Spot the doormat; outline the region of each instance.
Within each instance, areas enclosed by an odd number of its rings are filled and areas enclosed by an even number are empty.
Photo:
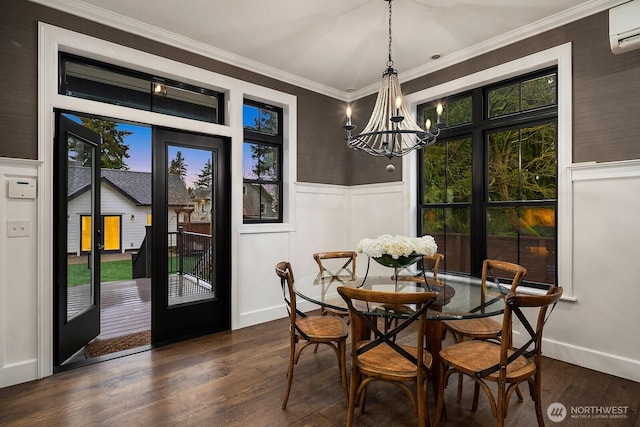
[[[86,346],[86,350],[90,357],[96,357],[142,346],[151,344],[151,338],[150,331],[144,331],[124,336],[107,339],[97,339]]]

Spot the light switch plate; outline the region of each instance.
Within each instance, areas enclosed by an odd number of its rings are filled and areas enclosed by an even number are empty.
[[[31,235],[31,225],[29,220],[7,220],[7,237],[27,237]]]

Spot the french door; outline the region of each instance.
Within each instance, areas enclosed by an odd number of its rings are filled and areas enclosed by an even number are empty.
[[[228,140],[221,138],[154,127],[152,131],[153,147],[153,245],[152,254],[154,267],[152,273],[152,342],[159,343],[230,329],[230,213],[228,196],[230,190],[229,171],[230,153]]]
[[[54,265],[54,366],[59,366],[72,355],[81,349],[100,333],[100,254],[103,245],[100,215],[100,159],[99,148],[101,139],[98,134],[60,114],[56,114],[57,126],[57,136],[55,144],[56,161],[55,184],[57,195],[54,202],[54,241],[56,245]],[[68,256],[77,253],[81,239],[86,244],[84,257]]]

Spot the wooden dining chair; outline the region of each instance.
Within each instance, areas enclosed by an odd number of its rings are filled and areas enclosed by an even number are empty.
[[[286,389],[282,409],[286,408],[292,384],[294,366],[298,361],[303,350],[311,344],[322,344],[327,345],[333,349],[338,359],[341,382],[346,402],[348,400],[346,370],[346,342],[348,334],[347,326],[340,318],[331,316],[308,316],[297,309],[293,270],[289,262],[284,261],[278,263],[275,268],[276,273],[280,279],[284,299],[290,319],[290,349]]]
[[[366,388],[373,381],[385,381],[399,384],[408,397],[417,413],[419,426],[428,425],[427,389],[426,384],[428,371],[432,362],[432,356],[424,347],[424,333],[415,333],[415,345],[396,344],[395,336],[411,325],[417,323],[417,331],[425,331],[425,325],[427,308],[435,301],[437,294],[433,292],[406,293],[400,292],[387,292],[340,286],[338,292],[347,304],[351,320],[351,369],[347,426],[353,426],[356,401],[364,414],[365,407]],[[390,314],[382,306],[415,305],[412,315],[400,319],[398,325],[390,331],[384,332],[378,328],[377,317]],[[415,395],[407,383],[415,382]],[[369,331],[373,334],[362,334],[363,330]]]
[[[313,257],[317,264],[319,269],[319,274],[323,276],[344,276],[354,280],[356,279],[356,263],[357,253],[354,251],[327,251],[314,253]],[[343,310],[338,310],[323,306],[321,309],[321,315],[330,314],[340,316],[348,320],[348,312]]]
[[[429,272],[432,274],[433,278],[437,280],[439,271],[444,260],[444,255],[440,253],[436,253],[430,256],[428,255],[423,255],[418,268],[418,272],[409,274],[402,273],[397,275],[398,280],[424,280],[423,271],[426,273]]]
[[[454,342],[458,343],[466,339],[496,339],[500,337],[502,329],[502,324],[490,317],[480,317],[464,319],[443,321],[444,332],[450,332],[453,336]],[[490,259],[486,259],[483,263],[481,282],[481,305],[485,303],[485,299],[487,291],[487,280],[493,280],[497,282],[497,277],[510,279],[510,293],[515,293],[517,287],[521,282],[527,271],[526,268],[518,264],[505,261]],[[462,396],[462,375],[458,381],[457,400],[460,401]],[[477,383],[474,392],[474,402],[477,402],[477,396],[479,392]],[[522,400],[522,395],[518,389],[517,394],[519,399]],[[483,311],[481,307],[479,311]]]
[[[425,278],[422,272],[430,272],[435,280],[437,281],[438,277],[438,273],[441,265],[444,260],[444,255],[436,252],[433,256],[425,255],[423,256],[421,262],[421,268],[419,273],[407,274],[400,274],[392,276],[393,280],[413,281],[418,282],[424,282]],[[397,325],[397,318],[385,318],[385,330],[388,330],[394,321]],[[408,307],[396,307],[396,310],[404,310],[408,313],[412,310]]]
[[[551,286],[546,295],[511,295],[507,297],[502,323],[502,338],[499,343],[483,340],[473,340],[461,342],[447,347],[440,351],[441,363],[441,376],[437,399],[434,427],[440,424],[444,406],[444,390],[450,375],[456,373],[469,376],[487,394],[493,414],[497,420],[497,426],[504,426],[504,421],[507,416],[509,399],[520,383],[527,382],[532,400],[534,401],[538,425],[544,426],[541,397],[542,341],[543,329],[549,313],[548,308],[559,300],[563,292],[562,288]],[[523,326],[526,343],[518,347],[514,346],[512,335],[514,315]],[[521,308],[537,309],[537,321],[532,327]],[[495,396],[488,383],[497,383],[497,392]]]

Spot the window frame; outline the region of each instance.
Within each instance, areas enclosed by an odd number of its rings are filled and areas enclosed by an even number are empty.
[[[558,210],[556,214],[558,234],[557,271],[558,282],[564,288],[563,301],[577,301],[573,284],[573,249],[574,245],[572,232],[573,212],[573,180],[575,166],[572,162],[573,108],[573,71],[572,42],[567,42],[552,47],[518,57],[506,62],[476,71],[451,80],[405,95],[404,100],[414,119],[419,104],[438,99],[525,73],[554,65],[558,66],[558,91],[557,95],[558,107],[558,191],[557,198]],[[410,218],[404,227],[404,233],[416,235],[417,231],[416,219],[418,183],[415,157],[418,153],[414,152],[402,158],[402,175],[404,202]],[[537,293],[541,290],[523,288],[523,291]],[[447,64],[443,63],[439,68],[446,68]],[[451,66],[456,62],[452,60]]]
[[[144,93],[148,96],[146,108],[141,108],[131,105],[126,105],[125,107],[144,111],[148,111],[169,116],[182,118],[216,124],[221,124],[225,123],[225,97],[225,93],[173,79],[143,72],[82,56],[60,51],[58,60],[59,70],[59,81],[58,94],[84,99],[92,100],[94,99],[81,96],[66,95],[66,90],[67,84],[66,79],[67,75],[66,66],[67,62],[71,62],[83,65],[97,67],[103,70],[126,77],[130,77],[145,81],[148,85],[149,91]],[[210,96],[216,99],[216,105],[214,117],[210,120],[206,120],[185,115],[174,114],[156,109],[155,95],[153,89],[154,85],[160,85],[174,88]],[[117,102],[109,102],[102,100],[95,100],[98,102],[116,105],[121,105]],[[194,103],[188,105],[199,105]]]
[[[491,208],[506,206],[525,207],[552,206],[555,211],[555,272],[554,283],[558,283],[559,246],[561,237],[560,230],[558,196],[561,190],[560,157],[561,143],[556,146],[556,199],[543,201],[521,200],[504,202],[488,201],[488,176],[489,170],[488,147],[488,135],[501,129],[523,128],[537,124],[553,122],[556,126],[556,142],[560,141],[559,123],[560,85],[559,81],[560,67],[556,64],[548,64],[533,70],[525,70],[521,73],[515,73],[505,78],[488,82],[478,82],[479,86],[457,91],[453,90],[445,97],[439,98],[457,100],[471,95],[472,122],[453,126],[442,129],[437,144],[470,137],[472,141],[472,200],[468,203],[424,203],[423,157],[420,152],[416,157],[416,233],[420,235],[423,228],[423,212],[425,208],[441,209],[465,207],[470,207],[470,274],[480,276],[482,262],[487,256],[488,237],[486,212]],[[488,93],[492,90],[515,83],[520,83],[550,74],[555,72],[555,104],[544,106],[489,118]],[[414,102],[417,117],[422,118],[426,109],[431,108],[439,101],[433,100],[428,102]],[[532,288],[546,287],[548,283],[526,282]]]
[[[244,116],[243,119],[243,146],[248,143],[271,147],[276,147],[278,152],[277,160],[277,176],[275,180],[255,179],[245,178],[243,172],[243,196],[247,194],[246,185],[276,185],[278,188],[278,213],[277,218],[270,217],[262,218],[263,209],[262,211],[263,201],[259,202],[260,210],[260,218],[247,218],[243,213],[243,224],[266,224],[283,223],[284,199],[284,183],[283,179],[284,159],[284,109],[275,105],[248,99],[243,99],[243,112],[245,105],[275,112],[277,113],[277,123],[278,129],[276,134],[270,134],[253,130],[244,126]],[[244,148],[243,150],[243,162],[244,160]]]

